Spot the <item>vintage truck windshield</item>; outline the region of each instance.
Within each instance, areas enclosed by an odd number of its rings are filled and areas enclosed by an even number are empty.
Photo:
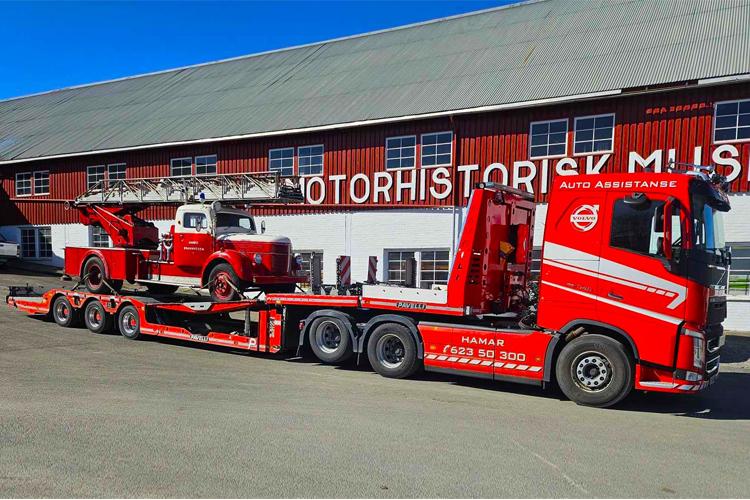
[[[216,219],[217,231],[223,233],[231,232],[236,233],[255,233],[256,231],[254,220],[249,216],[231,213],[218,213]]]

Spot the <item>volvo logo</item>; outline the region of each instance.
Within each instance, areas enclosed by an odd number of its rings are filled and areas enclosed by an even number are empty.
[[[574,228],[582,232],[586,232],[594,228],[598,220],[598,215],[599,205],[581,205],[573,211],[570,217],[570,221]]]

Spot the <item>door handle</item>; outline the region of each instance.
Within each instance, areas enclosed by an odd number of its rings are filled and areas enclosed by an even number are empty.
[[[623,300],[623,296],[617,294],[611,291],[608,293],[608,297],[615,300],[621,301]]]

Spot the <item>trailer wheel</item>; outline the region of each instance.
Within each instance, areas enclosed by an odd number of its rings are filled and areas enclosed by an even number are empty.
[[[213,268],[209,275],[209,290],[213,299],[219,302],[230,302],[241,298],[235,289],[240,290],[244,288],[239,279],[232,266],[226,263],[220,263]]]
[[[129,304],[121,309],[118,315],[118,329],[123,336],[131,340],[135,340],[139,338],[141,334],[140,331],[140,317],[136,308]]]
[[[341,319],[330,316],[325,316],[314,319],[310,326],[309,333],[309,340],[310,346],[316,357],[321,361],[325,363],[334,364],[342,363],[348,360],[353,354],[353,350],[350,336],[345,324]]]
[[[584,335],[573,340],[564,347],[559,356],[556,367],[556,378],[561,389],[568,398],[580,405],[599,407],[608,407],[616,404],[628,395],[633,385],[633,372],[631,360],[622,344],[611,338],[601,335]]]
[[[116,292],[120,290],[123,284],[122,280],[113,280],[106,275],[105,266],[101,258],[97,256],[93,256],[88,258],[84,264],[81,276],[87,289],[92,293],[99,294],[109,294],[113,292],[110,287]]]
[[[91,300],[86,306],[84,312],[84,323],[89,330],[94,333],[102,333],[111,330],[112,324],[112,317],[105,310],[100,301],[96,300]]]
[[[54,301],[52,307],[52,317],[57,324],[63,327],[73,327],[77,325],[79,321],[79,314],[77,310],[73,308],[68,299],[64,296],[58,296]]]
[[[405,326],[395,323],[386,323],[375,328],[368,341],[367,348],[368,359],[376,372],[385,377],[392,378],[404,378],[413,374],[419,367],[417,355],[417,347],[413,337]]]

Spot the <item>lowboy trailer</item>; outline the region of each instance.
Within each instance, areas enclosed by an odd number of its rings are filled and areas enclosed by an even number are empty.
[[[47,315],[63,326],[73,326],[82,320],[94,333],[115,329],[128,339],[159,336],[271,354],[308,348],[324,363],[337,364],[365,356],[381,376],[406,378],[419,369],[544,386],[555,380],[567,397],[580,404],[603,407],[618,403],[633,389],[691,394],[712,384],[718,373],[720,348],[724,340],[721,322],[726,314],[722,278],[731,258],[721,239],[721,212],[730,209],[723,179],[707,168],[683,173],[586,176],[583,181],[557,178],[549,203],[538,291],[531,281],[531,251],[535,205],[529,194],[502,186],[482,183],[472,194],[447,285],[428,290],[383,284],[362,284],[353,295],[266,294],[264,298],[224,302],[181,296],[98,294],[85,291],[53,289],[40,294],[24,287],[11,287],[7,304],[31,314]]]

